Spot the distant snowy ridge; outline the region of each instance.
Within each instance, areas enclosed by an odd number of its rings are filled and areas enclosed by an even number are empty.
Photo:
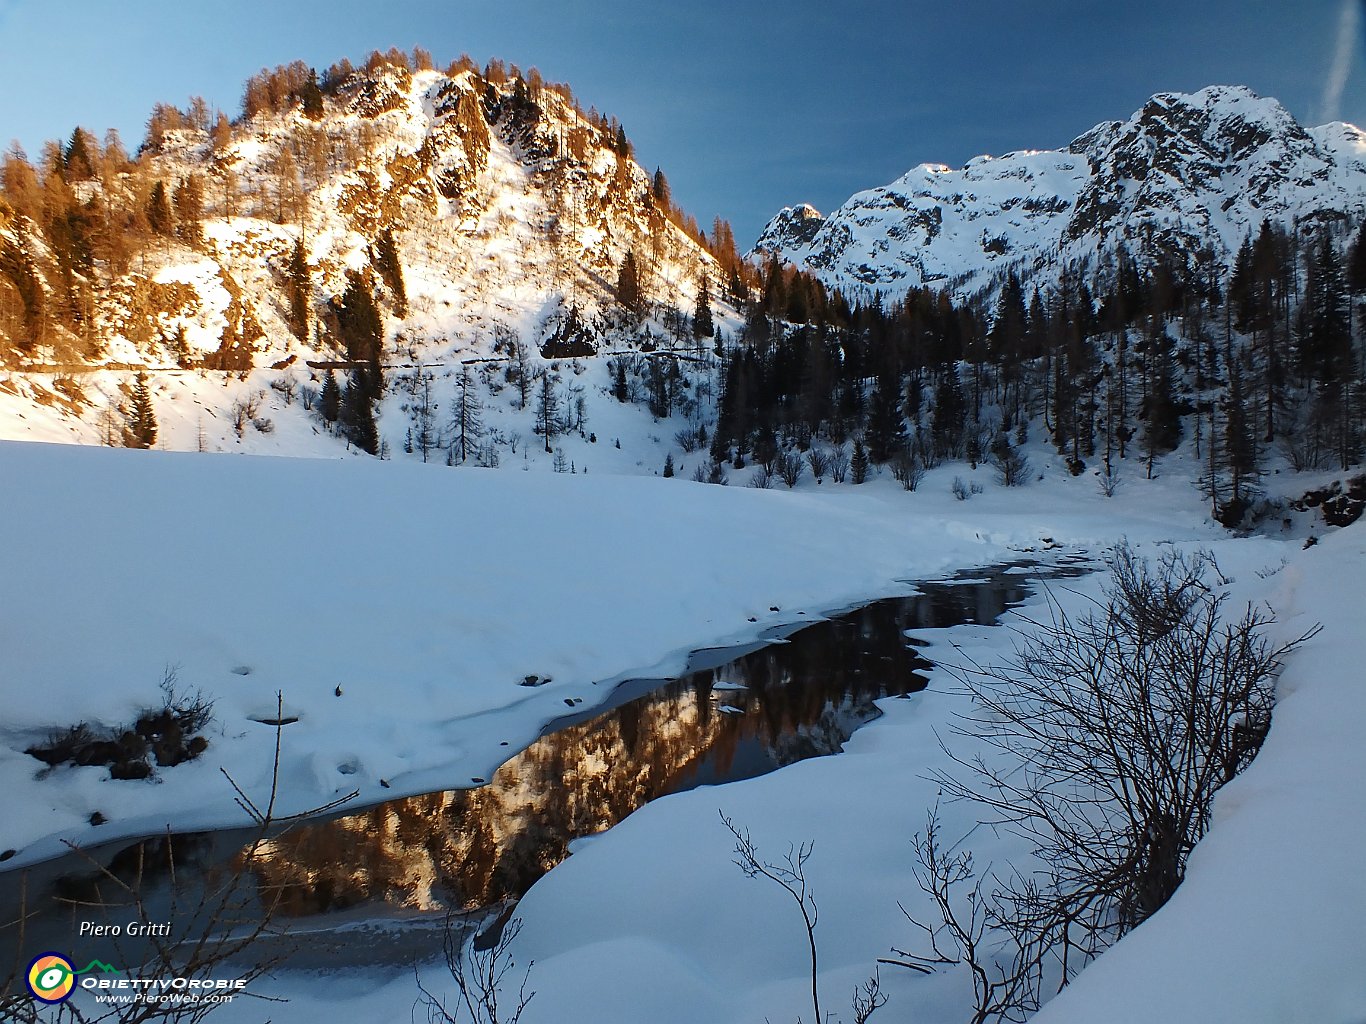
[[[1244,237],[1266,220],[1307,230],[1319,225],[1359,221],[1366,212],[1366,133],[1342,122],[1305,130],[1278,101],[1237,86],[1212,86],[1191,94],[1156,94],[1127,120],[1104,122],[1079,137],[1063,150],[1025,151],[975,158],[957,171],[941,164],[922,164],[886,186],[857,193],[825,219],[809,206],[785,208],[768,223],[753,249],[754,256],[776,255],[847,291],[893,294],[921,285],[971,292],[1010,268],[1042,285],[1056,280],[1066,270],[1086,267],[1123,244],[1141,261],[1162,252],[1193,266],[1210,259],[1225,268]]]

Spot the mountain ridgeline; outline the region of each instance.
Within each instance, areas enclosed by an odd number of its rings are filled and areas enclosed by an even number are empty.
[[[1161,259],[1207,275],[1227,272],[1240,243],[1266,221],[1299,234],[1354,224],[1366,213],[1366,135],[1352,125],[1335,123],[1305,130],[1276,100],[1257,96],[1246,88],[1213,86],[1192,94],[1156,94],[1126,121],[1106,122],[1086,132],[1062,150],[1026,151],[975,159],[956,171],[940,164],[922,164],[889,185],[856,194],[827,218],[806,204],[784,209],[766,226],[753,251],[774,254],[849,292],[897,293],[920,284],[963,291],[998,283],[1010,269],[1038,285],[1099,273],[1121,244],[1144,266]]]
[[[609,466],[712,482],[860,484],[885,470],[909,489],[945,460],[991,464],[1008,487],[1033,480],[1028,451],[1045,439],[1069,472],[1094,472],[1108,495],[1127,471],[1155,476],[1170,453],[1185,453],[1216,515],[1231,525],[1265,513],[1257,480],[1269,465],[1347,470],[1366,444],[1366,380],[1358,320],[1366,285],[1366,136],[1347,124],[1304,130],[1276,103],[1235,87],[1156,96],[1129,120],[1099,125],[1063,150],[978,158],[960,170],[923,165],[887,187],[858,194],[828,218],[805,206],[782,211],[746,259],[721,219],[706,232],[673,204],[665,175],[639,167],[624,129],[534,72],[462,60],[439,72],[425,53],[392,52],[317,73],[300,63],[262,72],[247,84],[240,117],[213,116],[204,103],[155,109],[137,157],[80,129],[46,148],[36,167],[14,149],[4,159],[0,221],[0,422],[15,437],[44,417],[82,442],[326,454],[342,444],[368,453],[494,466],[508,457],[569,472],[605,457],[586,421],[606,408],[620,431]],[[220,373],[221,396],[204,382]]]

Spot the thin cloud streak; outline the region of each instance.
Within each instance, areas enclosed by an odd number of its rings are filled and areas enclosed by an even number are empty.
[[[1338,26],[1336,49],[1325,87],[1321,108],[1321,118],[1324,122],[1341,120],[1341,100],[1354,63],[1361,26],[1361,7],[1363,0],[1344,0]]]

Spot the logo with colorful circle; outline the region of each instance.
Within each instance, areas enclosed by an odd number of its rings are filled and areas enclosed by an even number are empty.
[[[31,962],[27,974],[27,984],[34,998],[44,1003],[51,1004],[61,1003],[68,999],[76,985],[76,974],[71,963],[65,956],[55,952],[47,952],[39,955]]]

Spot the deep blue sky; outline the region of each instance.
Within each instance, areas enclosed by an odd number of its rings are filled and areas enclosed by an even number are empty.
[[[441,65],[466,50],[481,63],[496,55],[572,85],[580,100],[622,119],[644,164],[663,167],[681,204],[706,225],[716,213],[732,219],[740,243],[750,242],[769,215],[785,204],[807,200],[826,212],[855,191],[887,182],[922,160],[958,165],[977,154],[1061,146],[1100,120],[1126,117],[1153,92],[1236,82],[1280,98],[1303,123],[1320,123],[1344,15],[1343,0],[1151,0],[1143,4],[1097,0],[779,0],[579,0],[268,0],[200,4],[186,0],[0,0],[0,144],[15,137],[35,156],[43,139],[67,135],[76,123],[98,132],[112,125],[135,149],[154,101],[184,103],[193,93],[236,115],[244,79],[259,68],[300,58],[321,68],[344,54],[356,60],[374,48],[425,46]],[[1346,71],[1337,116],[1366,123],[1366,71],[1354,62]]]

